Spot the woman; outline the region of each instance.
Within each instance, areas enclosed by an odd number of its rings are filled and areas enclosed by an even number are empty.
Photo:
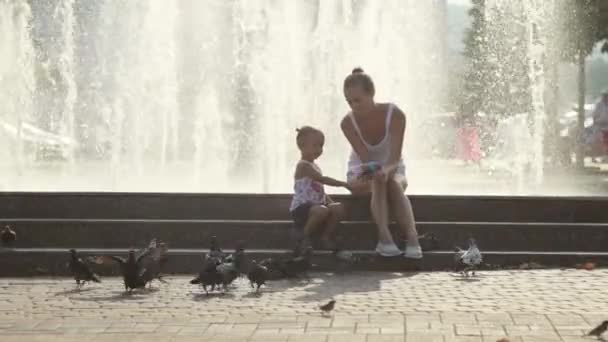
[[[363,72],[361,68],[356,68],[344,81],[344,95],[352,111],[345,116],[341,123],[341,127],[353,150],[349,160],[347,180],[354,194],[362,194],[371,193],[371,211],[378,230],[378,243],[375,251],[383,256],[395,256],[401,254],[389,230],[389,209],[393,214],[401,230],[407,238],[405,257],[417,259],[422,258],[422,254],[418,239],[411,203],[404,193],[407,186],[405,167],[401,155],[406,122],[405,114],[392,103],[374,103],[375,88],[371,77]],[[382,166],[369,177],[363,175],[364,166],[374,161]]]

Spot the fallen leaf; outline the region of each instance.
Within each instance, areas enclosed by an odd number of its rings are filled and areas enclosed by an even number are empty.
[[[591,270],[595,269],[596,265],[596,264],[592,262],[588,262],[583,264],[583,269],[590,271]]]

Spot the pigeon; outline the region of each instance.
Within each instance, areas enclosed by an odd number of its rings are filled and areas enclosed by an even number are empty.
[[[280,263],[280,269],[284,276],[291,278],[296,277],[301,274],[305,274],[309,271],[312,266],[312,262],[311,261],[313,249],[311,246],[308,246],[305,251],[303,255],[294,257],[286,260]]]
[[[0,234],[0,241],[1,239],[3,245],[7,246],[11,246],[16,240],[17,235],[15,231],[11,229],[9,225],[6,225],[5,227]]]
[[[147,281],[142,278],[142,275],[147,271],[142,265],[142,260],[149,255],[150,251],[146,250],[136,257],[134,250],[129,250],[127,259],[118,256],[102,257],[102,263],[108,260],[119,263],[123,277],[125,291],[130,292],[134,289],[141,288],[145,288]]]
[[[336,301],[332,299],[328,303],[321,306],[319,308],[322,312],[323,315],[328,314],[334,309]]]
[[[586,334],[586,336],[594,336],[599,338],[600,337],[607,331],[608,327],[608,320],[606,320]]]
[[[76,249],[70,249],[70,260],[68,264],[68,267],[75,279],[77,288],[80,289],[87,282],[93,281],[94,282],[100,283],[101,281],[97,275],[93,273],[89,267],[82,259],[78,257]]]
[[[253,261],[250,268],[249,272],[247,273],[247,277],[249,280],[251,287],[254,288],[254,283],[257,287],[255,292],[258,293],[262,284],[264,286],[269,277],[268,270],[267,266],[263,266]]]
[[[141,260],[148,254],[146,253],[142,254],[137,257],[135,256],[135,252],[131,249],[126,260],[118,257],[111,257],[120,263],[122,268],[124,284],[127,291],[138,288],[145,288],[146,282],[141,277],[145,271],[140,265]]]
[[[421,235],[418,237],[421,248],[424,251],[438,250],[440,247],[440,242],[438,237],[433,233],[428,233]]]
[[[164,242],[159,242],[155,239],[152,239],[148,247],[142,252],[139,254],[146,254],[142,257],[141,266],[144,270],[141,276],[142,280],[151,287],[152,280],[158,280],[161,282],[166,283],[162,276],[161,272],[168,259],[167,257],[168,247]]]
[[[213,291],[216,285],[223,283],[222,273],[218,272],[217,268],[221,262],[217,259],[206,255],[203,266],[197,277],[190,281],[191,284],[200,284],[203,288],[207,295],[209,295],[208,286],[211,286],[211,291]]]
[[[224,291],[227,291],[228,287],[243,271],[243,267],[245,260],[245,253],[243,248],[239,247],[234,254],[225,258],[225,261],[216,266],[216,271],[220,274],[221,278],[221,282],[215,285],[222,285]]]
[[[225,254],[221,249],[217,240],[217,236],[211,236],[210,246],[210,250],[208,254],[209,257],[218,259],[222,262],[225,257]]]
[[[469,241],[469,247],[466,251],[456,247],[455,261],[457,261],[460,265],[464,266],[462,273],[465,276],[469,276],[469,271],[474,270],[477,266],[481,264],[482,260],[482,255],[476,244],[474,239],[470,238]],[[472,271],[472,275],[476,275],[474,271]]]

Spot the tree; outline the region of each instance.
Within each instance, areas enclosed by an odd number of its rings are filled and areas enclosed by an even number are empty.
[[[598,24],[598,40],[603,42],[601,50],[602,53],[608,53],[608,1],[598,1],[598,17],[599,15]]]
[[[578,122],[576,136],[576,165],[581,168],[584,167],[584,146],[583,141],[585,114],[584,110],[586,89],[586,58],[592,51],[597,42],[605,38],[607,26],[606,21],[606,14],[605,5],[603,0],[570,0],[562,3],[563,11],[561,30],[558,36],[562,39],[557,43],[562,47],[560,55],[564,60],[577,63],[578,67]],[[604,13],[604,18],[600,17],[600,13]],[[599,11],[601,7],[604,11]]]
[[[530,112],[532,105],[527,46],[530,32],[527,26],[526,10],[521,1],[501,2],[487,2],[483,0],[472,0],[472,8],[468,11],[472,21],[472,27],[466,32],[464,57],[467,61],[464,89],[460,111],[469,115],[482,111],[490,115],[491,121],[497,121],[501,116],[518,113]],[[608,0],[555,0],[556,12],[552,19],[557,24],[549,30],[556,32],[543,32],[547,37],[551,37],[548,44],[545,69],[551,71],[548,76],[548,83],[553,86],[553,93],[548,106],[549,118],[547,122],[549,135],[557,133],[557,86],[558,72],[556,60],[575,62],[579,64],[579,105],[578,142],[582,138],[584,119],[585,87],[585,60],[598,42],[603,41],[602,52],[608,52]],[[578,165],[583,165],[583,145],[579,143],[576,155]],[[547,143],[555,142],[555,139],[548,139]]]

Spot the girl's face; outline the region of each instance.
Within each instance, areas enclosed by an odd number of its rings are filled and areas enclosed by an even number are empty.
[[[308,137],[303,147],[302,151],[304,155],[313,160],[317,159],[318,157],[322,155],[323,151],[324,139],[324,135],[320,132],[315,132]]]
[[[351,108],[353,112],[358,113],[371,111],[374,107],[374,103],[373,96],[364,90],[363,87],[356,85],[344,89],[344,94],[347,102]]]

